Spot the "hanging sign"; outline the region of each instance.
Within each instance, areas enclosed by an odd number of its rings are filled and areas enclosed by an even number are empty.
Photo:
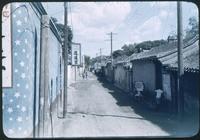
[[[3,35],[2,42],[2,57],[3,55],[2,63],[3,67],[2,68],[2,73],[3,83],[2,81],[3,87],[11,87],[12,85],[12,60],[11,53],[12,55],[11,48],[11,6],[12,5],[8,4],[4,6],[2,12],[2,37]]]
[[[72,46],[71,51],[72,65],[76,66],[80,66],[81,64],[81,44],[79,43],[72,43],[72,44],[71,48]]]

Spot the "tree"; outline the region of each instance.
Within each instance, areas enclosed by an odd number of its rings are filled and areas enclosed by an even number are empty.
[[[90,64],[90,56],[85,55],[84,58],[84,60],[86,68],[88,68],[88,67]]]
[[[113,57],[114,59],[120,56],[124,55],[124,51],[122,50],[117,50],[113,52]]]
[[[198,34],[199,30],[199,25],[197,20],[196,17],[190,17],[188,22],[188,26],[186,30],[186,34],[184,40],[186,40],[186,41],[191,39]]]
[[[122,46],[122,50],[117,50],[113,52],[113,56],[114,60],[116,58],[124,55],[129,56],[133,54],[134,53],[139,53],[143,51],[144,50],[149,50],[155,47],[156,47],[167,44],[167,41],[162,39],[162,40],[146,41],[144,41],[140,43],[136,44],[137,43],[131,44],[126,45],[128,44],[126,44]]]
[[[51,20],[55,23],[59,22],[58,21],[55,17],[51,17]]]
[[[132,44],[126,45],[126,43],[123,47],[122,45],[122,50],[123,50],[125,55],[129,56],[133,54],[135,52],[135,48],[136,44]]]
[[[156,40],[152,41],[145,41],[140,43],[135,46],[135,49],[136,47],[138,52],[139,50],[139,52],[143,50],[149,50],[155,47],[156,47],[167,44],[167,41],[165,40]]]
[[[51,17],[51,19],[55,24],[58,30],[58,31],[60,34],[62,41],[64,41],[64,29],[65,29],[63,24],[57,22],[59,21],[54,17]],[[71,28],[69,25],[67,29],[68,31],[68,44],[69,42],[68,47],[68,53],[71,54],[71,45],[73,37],[73,33]]]

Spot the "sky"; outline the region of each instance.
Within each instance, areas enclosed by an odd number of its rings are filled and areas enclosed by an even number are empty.
[[[100,55],[100,47],[102,51],[102,55],[110,55],[111,48],[110,47],[110,36],[106,34],[111,32],[116,33],[113,37],[113,51],[121,48],[124,44],[128,44],[139,43],[143,41],[152,40],[167,39],[168,35],[173,33],[177,31],[177,2],[165,2],[159,1],[161,2],[70,2],[68,5],[68,25],[72,27],[73,33],[73,42],[81,43],[82,47],[82,54],[87,55],[91,57],[95,57]],[[57,18],[59,23],[64,23],[64,2],[44,2],[42,3],[48,14],[50,16]],[[183,6],[183,29],[186,29],[188,22],[189,17],[195,16],[198,20],[198,8],[194,3],[190,2],[182,2]]]

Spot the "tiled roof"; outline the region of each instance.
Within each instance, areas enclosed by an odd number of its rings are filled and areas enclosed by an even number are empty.
[[[191,45],[184,48],[183,51],[183,56],[184,60],[183,61],[184,67],[198,68],[199,66],[198,67],[199,63],[198,64],[199,57],[198,59],[199,53],[199,41],[197,41]],[[160,57],[158,57],[158,60],[161,60],[159,61],[163,63],[161,64],[168,65],[171,67],[177,67],[177,51],[173,53],[172,54]],[[192,62],[192,60],[195,58],[193,57],[197,58],[196,60]],[[186,64],[189,63],[193,63],[193,66],[191,65]],[[194,62],[195,64],[197,66],[194,66]]]
[[[111,63],[111,59],[106,59],[101,62],[101,66],[105,67],[108,63]]]
[[[199,49],[198,51],[194,51],[194,52],[190,54],[185,57],[184,58],[183,63],[185,72],[186,71],[200,72],[199,71]],[[178,65],[177,60],[175,61],[169,65],[168,64],[168,68],[173,70],[177,70]]]
[[[164,46],[156,47],[147,52],[144,52],[136,54],[131,55],[127,61],[127,62],[130,61],[146,59],[155,59],[159,60],[162,64],[172,68],[177,68],[177,47],[176,42],[172,42],[167,45]],[[187,69],[195,69],[199,70],[199,38],[197,35],[197,37],[184,44],[183,55],[184,61],[183,59],[184,68]]]
[[[126,62],[124,61],[129,57],[126,55],[122,55],[124,56],[117,57],[117,58],[113,60],[113,64],[115,65],[118,64]]]
[[[107,61],[103,60],[105,61],[103,61],[100,63],[102,67],[103,65],[105,67],[107,65]]]

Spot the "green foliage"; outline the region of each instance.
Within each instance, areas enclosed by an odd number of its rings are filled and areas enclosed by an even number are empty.
[[[197,17],[190,17],[188,22],[188,26],[186,30],[186,34],[184,40],[188,41],[189,40],[191,39],[198,34],[199,30],[199,24],[196,18]]]
[[[117,50],[116,49],[113,53],[113,58],[116,59],[116,58],[124,55],[129,56],[133,54],[134,53],[139,53],[143,51],[144,50],[149,50],[155,47],[162,46],[162,45],[164,46],[169,42],[166,40],[161,39],[163,40],[146,41],[144,41],[140,43],[131,44],[127,44],[123,45],[121,49]],[[186,30],[186,35],[184,39],[186,41],[190,40],[191,39],[198,34],[199,30],[199,23],[196,18],[197,17],[190,17],[188,23],[188,28]],[[98,57],[94,58],[93,58],[90,60],[91,64],[95,64],[94,63],[99,61],[101,59]],[[172,32],[170,36],[171,38],[176,39],[177,34],[176,32]]]
[[[88,68],[88,67],[90,64],[90,56],[85,55],[84,58],[84,60],[86,68]]]
[[[124,51],[122,50],[117,50],[113,52],[113,57],[114,59],[120,56],[124,55]]]
[[[159,45],[167,44],[167,41],[165,40],[157,40],[153,41],[145,41],[136,45],[135,48],[137,48],[138,51],[146,50],[150,50],[151,48],[161,46]]]
[[[55,23],[59,22],[58,21],[55,17],[51,17],[51,20]]]
[[[53,17],[51,17],[52,20],[55,24],[60,34],[62,40],[64,40],[64,36],[65,26],[62,24],[57,22],[59,21],[55,18]],[[68,48],[68,52],[70,55],[71,51],[71,43],[73,38],[73,34],[72,30],[70,26],[67,27],[68,33],[68,43],[69,41]]]
[[[90,58],[90,65],[95,65],[93,64],[97,61],[96,58],[92,58],[91,60]]]
[[[128,44],[128,45],[126,44],[122,46],[122,50],[117,50],[113,52],[113,57],[114,59],[120,56],[124,55],[129,56],[133,54],[134,53],[139,53],[143,51],[144,50],[149,50],[154,47],[158,47],[158,46],[167,44],[167,41],[165,40],[156,40],[154,41],[146,41],[136,44],[137,43],[133,44]]]
[[[125,55],[129,56],[135,52],[136,50],[135,46],[137,45],[135,44],[130,44],[126,45],[126,43],[123,47],[122,45],[122,50],[123,50]]]
[[[90,65],[94,65],[96,62],[100,63],[102,58],[102,61],[110,59],[110,56],[101,55],[103,56],[101,58],[100,56],[90,59]]]
[[[57,27],[58,30],[61,36],[61,38],[65,39],[64,38],[64,25],[60,23],[56,23]],[[68,29],[68,41],[71,42],[72,42],[73,36],[72,30],[71,27],[68,26],[67,31]]]

